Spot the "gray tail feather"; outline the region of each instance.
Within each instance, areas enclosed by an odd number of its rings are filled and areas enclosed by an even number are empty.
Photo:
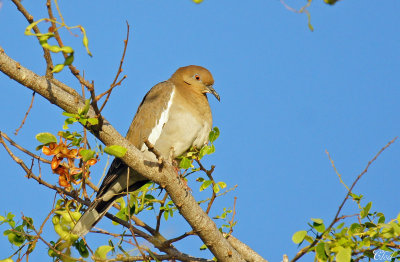
[[[87,234],[101,219],[107,212],[109,210],[113,203],[113,201],[109,201],[109,205],[100,212],[97,211],[96,208],[99,202],[93,202],[90,206],[81,217],[78,221],[77,223],[74,227],[71,233],[81,237]],[[103,202],[104,205],[104,201],[99,201]]]
[[[123,195],[115,195],[113,198],[107,201],[104,201],[100,199],[93,201],[74,227],[71,233],[81,237],[87,234],[105,215],[112,205],[116,199]],[[135,183],[130,186],[129,189],[130,192],[134,191],[138,189],[148,182],[148,180],[143,180]]]

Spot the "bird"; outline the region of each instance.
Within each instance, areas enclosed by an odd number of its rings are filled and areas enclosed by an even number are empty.
[[[157,161],[155,154],[149,151],[145,143],[147,139],[160,154],[163,159],[175,159],[193,147],[199,148],[208,143],[208,139],[212,126],[212,114],[206,93],[213,94],[219,102],[220,96],[213,87],[214,81],[213,77],[209,70],[200,66],[190,65],[176,69],[175,73],[167,80],[157,84],[148,91],[139,106],[127,133],[126,138],[129,142],[145,154],[146,158]],[[105,215],[116,199],[126,194],[126,190],[133,192],[146,184],[149,180],[125,164],[121,159],[116,157],[113,161],[99,189],[95,198],[75,225],[71,233],[79,237],[86,235],[101,219]]]

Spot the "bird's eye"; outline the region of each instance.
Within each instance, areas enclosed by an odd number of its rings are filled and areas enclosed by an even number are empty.
[[[200,77],[197,73],[194,77],[195,79],[199,81],[200,79]]]

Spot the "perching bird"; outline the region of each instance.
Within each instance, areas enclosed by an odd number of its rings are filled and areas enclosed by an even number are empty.
[[[126,136],[127,140],[147,155],[147,158],[156,160],[155,155],[148,151],[144,141],[148,140],[161,155],[165,159],[174,159],[184,153],[192,146],[200,148],[208,142],[208,137],[212,127],[212,116],[206,93],[212,93],[219,101],[220,97],[213,87],[214,81],[210,71],[200,66],[191,65],[178,69],[169,80],[157,84],[148,92],[139,106]],[[128,186],[130,192],[135,191],[149,181],[129,167],[119,158],[115,158],[111,165],[95,199],[73,228],[72,233],[79,236],[85,235],[105,214],[112,205],[116,199],[124,195]],[[129,181],[127,186],[127,178],[129,174]]]

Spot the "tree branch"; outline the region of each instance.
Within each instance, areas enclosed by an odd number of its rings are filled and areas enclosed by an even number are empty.
[[[92,127],[90,132],[106,145],[120,145],[127,149],[126,153],[121,159],[129,166],[144,176],[160,185],[165,187],[166,190],[182,215],[219,261],[244,261],[238,253],[221,234],[214,222],[202,209],[191,194],[185,187],[177,176],[174,167],[169,163],[165,163],[163,170],[160,172],[157,163],[149,159],[145,159],[143,154],[137,148],[132,145],[114,129],[106,119],[104,119],[103,125]],[[17,62],[6,55],[3,49],[0,46],[0,70],[5,74],[22,85],[36,92],[55,105],[70,113],[77,113],[79,108],[84,108],[84,102],[82,97],[71,91],[66,90],[55,83],[48,80],[44,77],[39,76],[33,72],[22,66]],[[95,113],[92,107],[88,113],[88,117],[95,117]]]
[[[380,154],[392,144],[394,143],[397,138],[398,137],[395,137],[384,146],[379,151],[368,163],[365,168],[357,177],[351,186],[342,202],[339,207],[334,218],[330,224],[325,230],[323,233],[318,235],[312,243],[299,251],[296,255],[291,261],[292,262],[296,261],[302,257],[305,254],[313,247],[316,245],[323,236],[325,234],[330,231],[333,226],[337,222],[342,218],[340,217],[339,216],[341,211],[344,205],[347,201],[348,200],[353,189],[357,183],[361,178],[368,170],[371,164],[378,158]]]

